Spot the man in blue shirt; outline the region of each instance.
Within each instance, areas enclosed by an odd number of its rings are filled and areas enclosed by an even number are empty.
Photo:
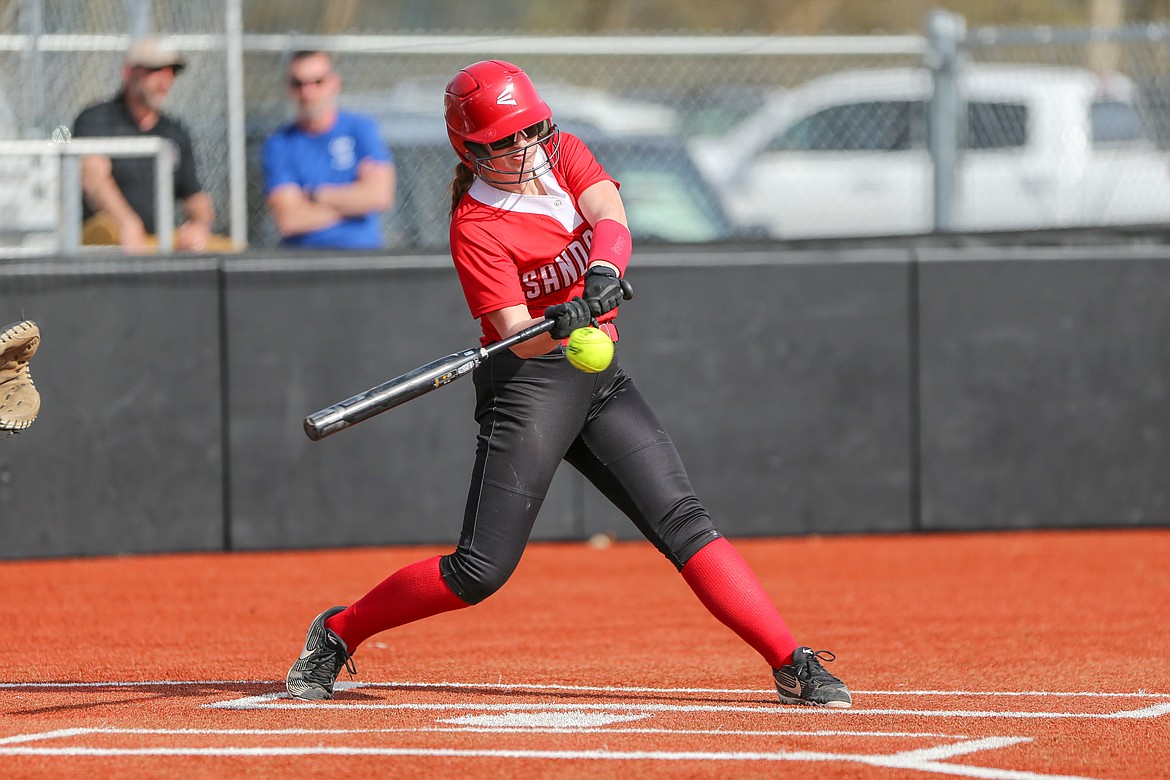
[[[302,248],[385,249],[379,216],[394,202],[396,182],[394,161],[372,118],[339,110],[337,105],[342,81],[327,53],[319,51],[304,51],[294,54],[288,66],[288,89],[297,109],[296,120],[279,128],[266,141],[262,151],[267,201],[270,213],[282,238],[281,245]]]

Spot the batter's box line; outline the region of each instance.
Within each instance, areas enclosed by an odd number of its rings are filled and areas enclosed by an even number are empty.
[[[338,682],[337,690],[363,688],[414,689],[460,689],[490,692],[496,690],[563,691],[593,692],[607,694],[638,693],[680,694],[689,693],[771,695],[771,690],[747,689],[629,687],[617,686],[578,686],[531,683],[473,683],[391,681],[387,682]],[[1103,713],[954,710],[871,709],[860,707],[844,710],[834,710],[834,714],[875,714],[938,717],[991,717],[1033,719],[1151,719],[1170,713],[1170,701],[1137,709]],[[1009,697],[1053,697],[1170,699],[1170,694],[1139,691],[1132,693],[1080,691],[899,691],[854,691],[859,696],[974,696],[1004,698]],[[151,681],[113,681],[0,683],[0,689],[91,689],[127,687],[186,686],[278,685],[280,681],[240,680],[214,680],[194,681],[155,680]],[[276,708],[327,707],[350,709],[394,709],[421,708],[425,705],[338,702],[322,703],[294,702],[283,692],[203,704],[207,708],[237,710]],[[822,712],[818,708],[768,707],[703,706],[669,705],[641,705],[640,704],[588,705],[592,707],[606,706],[627,711],[638,708],[657,707],[656,711],[805,713]]]
[[[489,692],[498,690],[563,691],[609,693],[636,693],[679,694],[690,693],[736,695],[772,695],[773,689],[739,689],[688,687],[669,688],[625,686],[597,686],[527,683],[486,683],[395,681],[347,682],[341,681],[336,684],[336,690],[365,687],[399,689],[463,689]],[[1046,691],[896,690],[854,690],[855,695],[873,696],[1010,697],[1119,698],[1170,699],[1170,694],[1140,690],[1132,692],[1070,691]],[[150,681],[97,681],[0,683],[0,689],[50,689],[173,686],[283,686],[283,680],[154,680]]]
[[[291,699],[286,692],[204,704],[203,708],[231,710],[267,710],[312,709],[320,710],[469,711],[598,711],[664,713],[751,713],[801,716],[827,714],[832,717],[855,715],[885,715],[958,718],[1073,719],[1142,719],[1160,717],[1170,713],[1170,702],[1141,709],[1102,713],[971,710],[936,710],[860,708],[826,710],[812,707],[787,707],[779,704],[763,706],[715,705],[686,705],[631,703],[524,703],[516,702],[500,704],[470,702],[448,703],[382,703],[333,701],[329,702],[304,702]]]
[[[445,733],[469,731],[495,733],[543,733],[666,734],[711,736],[814,737],[830,738],[849,737],[896,739],[939,739],[954,740],[958,743],[983,738],[963,734],[923,732],[837,730],[747,730],[713,729],[629,728],[599,730],[594,728],[460,728],[427,726],[421,727],[402,726],[377,728],[275,728],[267,729],[245,728],[140,728],[110,727],[77,727],[0,738],[0,746],[97,734],[147,736],[312,736],[371,735],[438,732]],[[1031,737],[1004,737],[1030,742]]]
[[[409,711],[440,711],[455,710],[488,712],[511,711],[590,711],[667,713],[754,713],[803,715],[825,713],[821,708],[785,707],[778,705],[753,706],[749,705],[666,704],[626,702],[608,703],[528,703],[514,702],[499,704],[469,702],[449,703],[387,702],[306,702],[292,699],[287,692],[279,692],[204,704],[203,708],[235,710],[294,709],[390,710]],[[889,715],[958,718],[1077,719],[1140,719],[1155,718],[1170,713],[1170,701],[1139,709],[1102,713],[967,710],[940,710],[863,708],[833,709],[831,715]],[[396,689],[406,687],[442,687],[441,684],[417,684],[361,682],[340,682],[335,685],[337,691],[371,688]],[[536,691],[541,686],[515,686]],[[676,692],[671,689],[657,689],[664,693]],[[489,689],[494,686],[478,686]]]
[[[1025,737],[986,737],[958,741],[948,744],[887,754],[838,753],[806,750],[762,752],[754,751],[616,751],[605,749],[581,750],[485,749],[326,746],[248,747],[155,747],[101,748],[89,746],[31,747],[11,744],[13,737],[0,744],[0,755],[51,757],[170,757],[183,756],[252,758],[321,755],[342,756],[578,760],[659,761],[682,762],[842,762],[944,775],[1011,780],[1090,780],[1082,777],[1055,775],[947,763],[947,759],[1003,748],[1032,741]],[[263,730],[191,730],[89,728],[85,729],[66,729],[22,736],[24,741],[108,734],[153,734],[173,736],[191,734],[237,735],[242,732],[261,735],[286,734],[313,736],[336,733],[337,730],[318,731],[302,729]],[[347,730],[352,734],[386,730]]]

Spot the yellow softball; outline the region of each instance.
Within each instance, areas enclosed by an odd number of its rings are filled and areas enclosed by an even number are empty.
[[[614,345],[608,334],[596,327],[582,327],[573,331],[570,335],[566,351],[567,358],[572,365],[582,371],[590,373],[597,373],[605,370],[611,364],[614,354]]]

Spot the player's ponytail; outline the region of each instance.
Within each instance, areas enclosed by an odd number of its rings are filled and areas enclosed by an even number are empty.
[[[451,183],[450,188],[452,196],[449,218],[453,216],[454,212],[460,201],[471,186],[475,179],[475,174],[464,164],[461,162],[454,167],[454,177]]]

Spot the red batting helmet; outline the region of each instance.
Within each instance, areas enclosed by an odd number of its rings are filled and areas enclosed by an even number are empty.
[[[551,122],[551,110],[540,96],[527,74],[516,65],[498,60],[479,61],[459,71],[448,83],[445,93],[445,120],[451,144],[461,160],[479,176],[492,183],[518,183],[534,179],[549,169],[557,157],[556,128]],[[519,172],[499,170],[491,164],[493,160],[515,154],[511,144],[500,153],[491,146],[513,139],[521,130],[531,142],[524,148],[554,140],[545,151],[545,161],[534,160],[535,165]]]

